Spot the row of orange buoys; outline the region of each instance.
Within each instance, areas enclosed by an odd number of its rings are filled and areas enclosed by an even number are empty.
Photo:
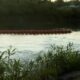
[[[70,29],[66,29],[62,28],[60,29],[55,29],[43,30],[27,30],[29,29],[25,30],[0,30],[0,33],[3,34],[13,34],[11,33],[18,34],[60,34],[71,33],[73,31]]]

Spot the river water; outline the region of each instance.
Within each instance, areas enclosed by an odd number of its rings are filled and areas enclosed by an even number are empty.
[[[47,50],[49,46],[53,44],[54,46],[54,44],[57,45],[66,45],[70,42],[72,42],[73,43],[75,48],[78,49],[80,49],[80,31],[76,32],[74,32],[67,34],[56,34],[42,35],[29,35],[23,34],[25,35],[10,34],[0,34],[0,51],[4,51],[5,50],[11,46],[14,48],[16,48],[16,53],[13,57],[12,55],[13,59],[14,57],[20,59],[18,58],[23,59],[29,59],[37,55],[39,51],[43,50]]]

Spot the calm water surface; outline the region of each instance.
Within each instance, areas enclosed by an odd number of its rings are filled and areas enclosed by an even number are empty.
[[[62,45],[66,45],[70,42],[73,42],[74,46],[76,49],[80,49],[80,31],[76,32],[73,32],[69,34],[58,34],[54,35],[56,34],[44,35],[24,35],[26,34],[22,35],[19,35],[15,34],[17,35],[13,34],[0,34],[0,51],[2,51],[6,50],[9,46],[13,46],[13,48],[16,48],[16,54],[12,57],[21,58],[22,59],[27,58],[28,59],[33,57],[31,56],[35,56],[37,53],[38,52],[42,50],[47,50],[47,46],[48,47],[51,45],[49,44]]]

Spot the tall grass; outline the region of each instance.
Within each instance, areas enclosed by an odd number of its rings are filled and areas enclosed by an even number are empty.
[[[27,61],[24,63],[23,64],[20,60],[12,59],[9,57],[12,55],[14,55],[15,51],[15,49],[9,49],[1,53],[0,58],[0,80],[58,80],[61,75],[62,77],[62,75],[67,73],[76,71],[80,71],[80,51],[78,51],[74,50],[74,49],[71,43],[69,44],[64,48],[63,46],[58,47],[60,46],[51,46],[49,50],[45,53],[46,52],[42,52],[42,55],[39,55],[35,60]],[[4,54],[9,54],[6,56],[4,56]]]

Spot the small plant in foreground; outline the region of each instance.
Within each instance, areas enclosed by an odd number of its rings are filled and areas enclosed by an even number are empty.
[[[45,53],[46,52],[42,52],[43,55],[39,55],[35,60],[27,61],[24,63],[23,64],[20,60],[12,59],[9,57],[15,53],[15,49],[13,49],[11,48],[1,53],[0,58],[0,80],[58,80],[60,76],[63,76],[61,75],[76,71],[80,71],[80,51],[78,51],[74,50],[74,49],[71,43],[69,43],[66,47],[60,46],[60,47],[58,46],[52,47]],[[9,55],[4,57],[5,54],[7,54]]]

